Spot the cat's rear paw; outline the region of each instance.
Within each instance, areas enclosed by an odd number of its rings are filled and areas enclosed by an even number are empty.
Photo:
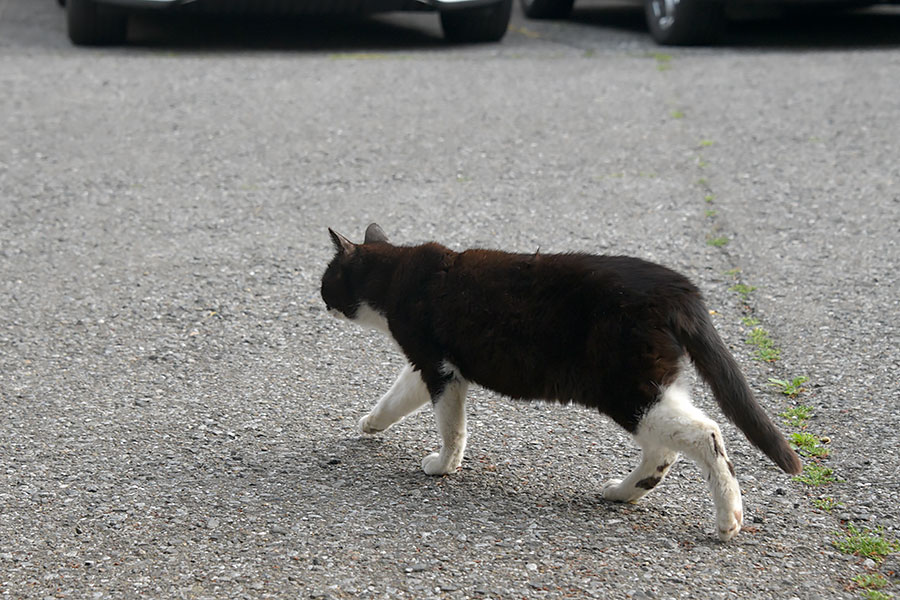
[[[640,497],[640,495],[635,495],[635,490],[622,485],[622,480],[618,479],[610,479],[603,485],[601,489],[604,499],[617,502],[635,503]]]
[[[461,462],[447,459],[437,452],[427,455],[422,461],[422,468],[425,473],[429,475],[442,475],[456,472]]]
[[[374,425],[372,421],[371,415],[370,414],[363,417],[358,421],[357,426],[358,431],[364,434],[371,435],[381,432],[384,428],[379,428]]]
[[[742,522],[742,510],[736,509],[725,513],[717,517],[717,533],[720,540],[724,542],[732,539],[741,530]]]

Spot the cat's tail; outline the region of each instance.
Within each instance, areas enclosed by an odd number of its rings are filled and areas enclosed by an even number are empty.
[[[699,298],[677,318],[676,329],[679,339],[685,346],[700,375],[707,383],[724,414],[744,433],[750,442],[756,446],[787,473],[796,474],[802,471],[801,461],[784,437],[757,402],[736,361],[714,327],[707,310]]]

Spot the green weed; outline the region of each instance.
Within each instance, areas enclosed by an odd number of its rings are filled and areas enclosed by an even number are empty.
[[[774,362],[780,359],[781,355],[781,350],[777,348],[763,347],[757,349],[755,356],[760,362]]]
[[[775,346],[774,342],[769,336],[768,332],[764,329],[760,327],[754,327],[745,342],[756,347],[754,355],[754,359],[764,362],[774,362],[781,358],[781,350]]]
[[[794,481],[815,487],[828,485],[839,481],[834,475],[833,470],[816,463],[811,463],[804,466],[804,472],[792,478]]]
[[[721,236],[713,238],[707,240],[707,245],[715,247],[723,247],[729,243],[729,240],[727,236]]]
[[[840,551],[844,553],[869,558],[880,563],[889,554],[900,551],[900,542],[883,538],[883,528],[859,530],[850,522],[845,531],[837,533],[843,537],[833,541],[833,545]]]
[[[757,287],[750,285],[738,283],[730,287],[729,290],[737,293],[741,296],[742,300],[746,302],[749,298],[750,293],[751,293],[757,289]]]
[[[797,427],[802,429],[806,427],[813,413],[812,407],[807,405],[800,405],[791,407],[780,413],[780,416],[785,419],[786,424]]]
[[[761,323],[758,319],[751,317],[744,317],[741,321],[744,326],[751,327],[755,327]]]
[[[882,589],[888,585],[887,579],[879,573],[869,573],[865,574],[861,574],[853,578],[852,581],[862,588],[867,589]]]
[[[800,376],[789,380],[770,378],[768,380],[770,384],[779,388],[782,394],[794,398],[807,389],[803,387],[803,384],[809,381],[809,378],[805,376]]]
[[[843,505],[842,503],[835,501],[833,497],[825,497],[823,498],[813,499],[812,502],[813,506],[818,509],[829,513],[835,508]]]
[[[877,590],[870,590],[864,590],[862,597],[866,600],[893,600],[893,595]]]
[[[790,441],[798,450],[802,455],[807,456],[821,458],[827,457],[830,453],[829,449],[821,445],[822,439],[815,435],[810,433],[803,432],[801,433],[794,433],[790,434]]]

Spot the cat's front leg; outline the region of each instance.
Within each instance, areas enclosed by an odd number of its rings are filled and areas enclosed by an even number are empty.
[[[441,451],[426,456],[422,462],[422,468],[427,475],[441,475],[455,472],[461,464],[467,440],[465,404],[465,397],[468,385],[464,379],[456,378],[450,380],[436,397],[434,404],[434,410],[437,427],[442,441]]]
[[[367,434],[374,434],[385,430],[408,415],[414,412],[429,401],[430,395],[419,371],[415,370],[411,365],[407,364],[391,387],[374,406],[371,412],[359,420],[358,425],[360,432]]]

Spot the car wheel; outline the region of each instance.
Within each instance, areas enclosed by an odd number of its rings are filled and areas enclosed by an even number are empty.
[[[499,41],[505,34],[508,28],[512,6],[512,0],[502,0],[489,5],[470,8],[444,11],[440,13],[441,24],[445,37],[449,40],[455,42],[488,42]]]
[[[568,16],[573,8],[574,0],[520,0],[521,7],[526,16],[537,19],[553,19],[564,18]]]
[[[725,21],[724,1],[720,0],[645,0],[645,9],[646,19],[651,35],[657,43],[664,45],[695,45],[715,42],[723,32]]]
[[[80,45],[105,45],[122,43],[126,40],[127,30],[127,14],[120,10],[99,4],[93,0],[66,0],[66,6],[68,35],[73,44]]]

